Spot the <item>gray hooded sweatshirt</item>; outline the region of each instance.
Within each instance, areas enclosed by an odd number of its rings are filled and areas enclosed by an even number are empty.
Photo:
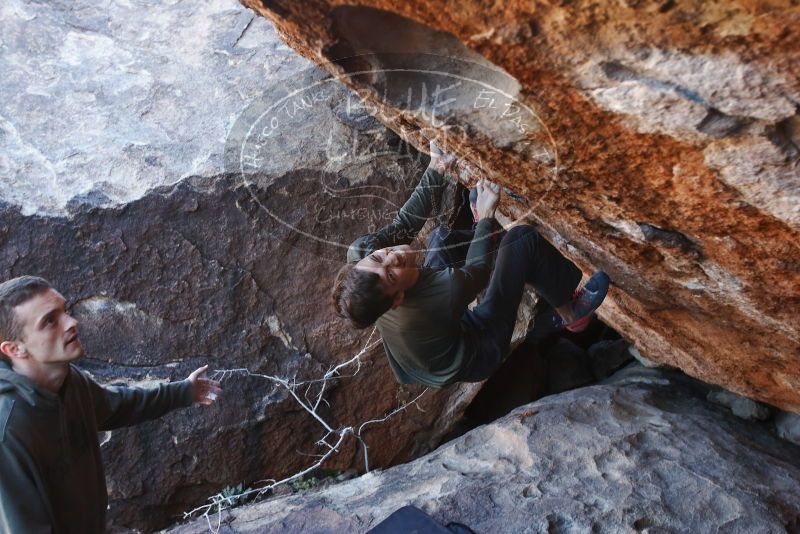
[[[72,366],[59,395],[40,388],[26,377],[13,371],[6,362],[0,361],[0,532],[16,534],[61,533],[96,533],[105,531],[105,515],[108,499],[97,433],[134,424],[159,417],[173,409],[192,405],[192,385],[186,380],[151,388],[101,387],[87,375]]]

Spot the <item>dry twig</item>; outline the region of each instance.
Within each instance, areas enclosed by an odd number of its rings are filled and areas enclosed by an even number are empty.
[[[362,446],[364,453],[365,470],[369,472],[368,447],[361,434],[367,426],[384,422],[413,405],[421,410],[417,402],[427,392],[427,388],[410,402],[402,404],[384,416],[361,423],[358,427],[350,426],[335,428],[324,419],[317,411],[322,402],[328,403],[324,398],[328,386],[332,380],[357,376],[363,362],[361,357],[380,344],[380,339],[372,341],[377,329],[373,329],[365,345],[353,358],[330,368],[321,378],[304,381],[251,372],[245,368],[226,369],[216,371],[212,378],[220,381],[235,375],[240,375],[268,380],[285,388],[296,402],[318,422],[326,431],[325,435],[317,441],[316,445],[326,448],[324,454],[310,455],[317,459],[306,468],[281,480],[265,480],[261,486],[243,491],[234,495],[225,495],[221,492],[209,497],[210,503],[184,513],[184,519],[195,516],[203,517],[207,520],[210,531],[217,534],[221,528],[222,512],[244,499],[253,495],[259,496],[279,486],[301,479],[318,468],[329,458],[337,452],[348,436],[353,435]],[[320,385],[319,391],[313,400],[308,398],[309,389],[316,384]],[[348,374],[341,374],[342,370],[355,365],[355,370]],[[217,515],[216,527],[212,523],[212,515]],[[298,389],[302,387],[306,388],[301,398]],[[331,437],[336,437],[335,443],[328,442]]]

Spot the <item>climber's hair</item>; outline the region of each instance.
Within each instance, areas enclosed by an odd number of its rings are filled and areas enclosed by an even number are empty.
[[[53,287],[49,281],[39,277],[26,275],[11,279],[0,284],[0,342],[20,340],[23,332],[23,326],[14,310],[15,307]],[[0,352],[0,358],[5,361],[9,361],[8,357]]]
[[[338,271],[331,294],[334,306],[338,315],[349,320],[352,325],[358,329],[366,328],[375,323],[380,316],[391,308],[393,298],[385,292],[380,277],[375,273],[359,269],[352,263],[348,263]]]

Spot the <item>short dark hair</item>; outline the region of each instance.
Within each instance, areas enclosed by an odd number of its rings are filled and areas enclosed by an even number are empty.
[[[391,308],[393,300],[393,296],[386,293],[380,278],[376,273],[358,269],[352,262],[343,266],[337,273],[332,292],[332,300],[338,315],[349,320],[354,327],[360,329],[367,328],[376,322],[378,318]]]
[[[0,342],[17,340],[21,338],[23,326],[20,322],[13,308],[42,293],[48,289],[52,289],[52,285],[46,280],[39,277],[26,275],[11,279],[0,284]],[[8,361],[7,357],[0,353],[0,357]]]

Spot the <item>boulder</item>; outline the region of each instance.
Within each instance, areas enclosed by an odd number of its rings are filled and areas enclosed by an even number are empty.
[[[4,73],[0,103],[0,164],[4,202],[19,206],[23,215],[64,215],[83,204],[99,206],[121,205],[139,198],[154,187],[173,184],[188,176],[217,176],[223,169],[224,137],[235,119],[248,104],[262,97],[266,81],[277,84],[310,67],[310,63],[295,54],[276,38],[272,26],[233,1],[215,0],[197,6],[178,1],[165,5],[149,2],[105,6],[86,1],[58,0],[44,4],[22,0],[9,0],[0,12],[3,29],[0,65]]]
[[[783,412],[776,415],[774,424],[778,436],[795,444],[800,445],[800,417],[796,414]]]
[[[628,349],[629,354],[641,364],[646,367],[651,368],[660,368],[664,369],[671,367],[666,365],[657,363],[648,359],[641,355],[639,351],[635,346],[631,345]]]
[[[733,414],[744,419],[764,421],[772,417],[774,410],[768,406],[725,390],[718,389],[710,391],[707,400],[729,408]]]
[[[501,183],[510,192],[503,207],[512,218],[537,223],[550,240],[587,272],[602,268],[616,284],[599,315],[632,342],[645,358],[679,368],[697,378],[793,412],[800,412],[800,326],[796,311],[800,306],[800,181],[797,162],[800,157],[800,10],[793,2],[754,3],[600,1],[487,3],[473,0],[447,6],[423,0],[365,0],[354,6],[335,0],[243,0],[272,21],[290,46],[337,75],[374,105],[376,117],[418,146],[434,135],[470,161],[461,178],[471,182],[479,172]]]
[[[31,273],[46,277],[64,294],[77,320],[87,357],[78,364],[102,383],[142,385],[183,378],[204,363],[214,370],[237,369],[300,381],[319,378],[334,365],[349,360],[367,345],[370,331],[354,331],[334,315],[329,296],[333,276],[344,260],[346,247],[357,236],[389,221],[427,164],[427,159],[371,117],[363,102],[323,71],[296,55],[278,39],[270,23],[234,1],[108,4],[80,1],[38,3],[13,0],[0,7],[3,82],[0,91],[0,279]],[[103,434],[101,441],[110,495],[110,525],[150,530],[169,524],[225,487],[289,475],[312,464],[326,430],[291,398],[284,386],[236,372],[223,380],[225,394],[214,408],[191,408],[133,428]],[[418,405],[364,431],[371,467],[383,467],[411,459],[435,446],[478,388],[467,385],[427,392]],[[422,387],[398,387],[374,335],[360,363],[342,369],[340,378],[331,382],[318,412],[336,429],[379,418],[421,393]],[[326,465],[328,469],[365,469],[363,448],[351,435]],[[267,130],[258,121],[268,108],[280,109],[286,119],[280,130]],[[249,167],[252,145],[259,146],[259,166]],[[297,391],[315,399],[319,384]]]
[[[441,523],[460,522],[479,532],[763,532],[796,532],[800,527],[800,447],[774,437],[764,424],[742,420],[704,399],[708,387],[675,371],[648,369],[636,365],[627,367],[603,383],[544,398],[521,407],[493,423],[481,427],[408,464],[373,473],[321,490],[297,493],[232,510],[210,521],[222,520],[221,533],[277,532],[286,533],[366,532],[402,506],[415,505]],[[200,533],[209,530],[205,518],[167,531],[176,534]]]

